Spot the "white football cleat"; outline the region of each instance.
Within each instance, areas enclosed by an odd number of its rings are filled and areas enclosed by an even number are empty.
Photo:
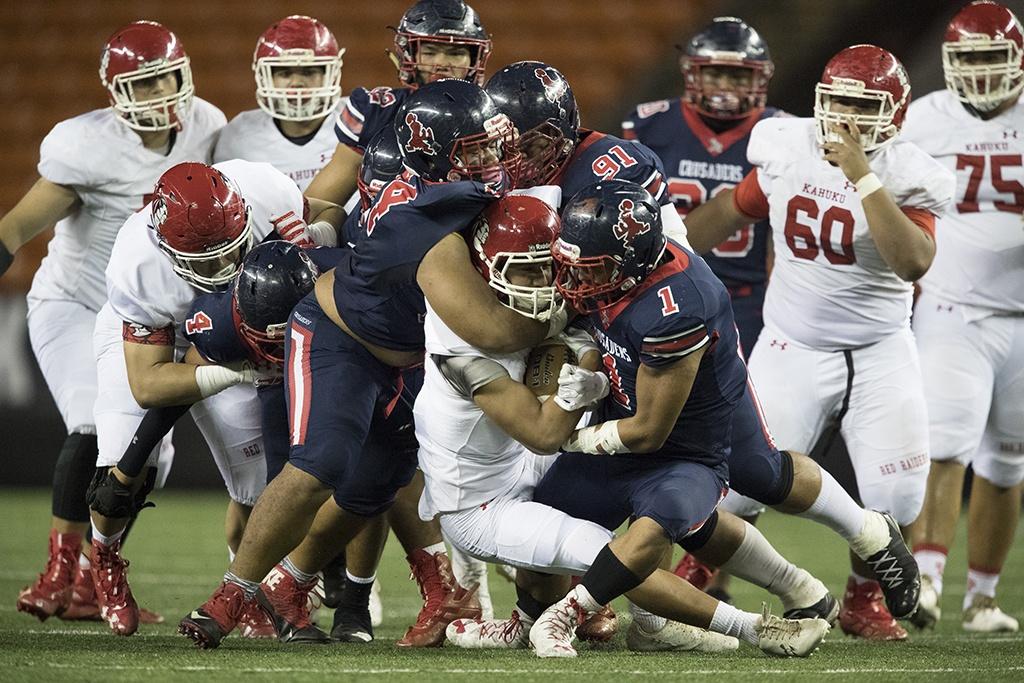
[[[936,589],[931,576],[922,573],[918,611],[910,619],[911,623],[920,629],[933,628],[941,618],[940,595]]]
[[[449,642],[459,647],[469,649],[527,649],[530,645],[529,634],[533,621],[521,614],[518,609],[513,609],[511,618],[503,620],[492,620],[458,619],[450,623],[446,629],[446,636]]]
[[[805,657],[810,655],[824,639],[830,628],[830,623],[820,618],[785,619],[770,614],[767,604],[764,604],[761,616],[756,630],[759,638],[758,648],[769,654],[787,657]]]
[[[633,621],[626,634],[626,643],[629,650],[639,652],[686,651],[709,652],[721,652],[737,650],[739,642],[737,638],[709,631],[670,620],[660,629],[650,634]]]
[[[372,627],[379,627],[383,622],[383,609],[380,594],[380,587],[379,580],[375,579],[372,585],[368,605]]]
[[[578,656],[572,644],[577,627],[588,615],[576,601],[575,589],[564,598],[547,609],[530,628],[529,639],[537,656],[545,658],[554,657],[564,658]]]
[[[1004,613],[998,606],[993,597],[976,594],[972,600],[971,606],[964,612],[962,626],[964,630],[971,632],[991,633],[996,632],[1017,632],[1019,628],[1018,620]]]

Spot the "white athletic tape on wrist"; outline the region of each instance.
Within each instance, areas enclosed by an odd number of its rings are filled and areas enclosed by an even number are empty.
[[[206,398],[245,381],[245,373],[227,367],[215,365],[196,366],[195,377],[201,396]]]
[[[618,420],[612,420],[597,425],[584,428],[576,431],[563,446],[563,450],[570,452],[579,452],[598,455],[612,455],[620,453],[630,453],[629,449],[625,447],[620,437],[618,427]]]
[[[884,187],[875,173],[870,172],[854,183],[859,196],[862,201],[868,196],[874,192]]]
[[[330,223],[326,221],[317,221],[307,227],[307,235],[319,246],[336,247],[338,244],[338,233],[335,227]]]

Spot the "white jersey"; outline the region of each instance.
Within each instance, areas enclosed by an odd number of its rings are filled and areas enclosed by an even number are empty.
[[[489,355],[467,344],[446,326],[428,305],[424,328],[427,354],[424,384],[417,397],[414,410],[417,439],[420,445],[419,464],[425,478],[425,494],[430,514],[462,510],[482,504],[510,490],[520,478],[527,463],[527,450],[488,418],[472,399],[456,390],[442,375],[430,355],[487,357],[503,366],[514,380],[521,381],[525,368],[526,351],[508,355]]]
[[[326,116],[315,136],[302,145],[296,144],[284,136],[270,115],[259,109],[242,112],[234,117],[221,132],[214,153],[214,161],[218,162],[233,159],[242,159],[269,163],[290,177],[303,192],[316,175],[331,159],[338,143],[333,126],[334,115]]]
[[[95,110],[57,124],[41,143],[38,171],[45,180],[74,189],[82,204],[70,215],[57,223],[47,254],[35,276],[28,297],[30,308],[40,301],[75,301],[96,312],[106,300],[104,272],[118,231],[131,214],[144,206],[163,172],[174,165],[186,161],[210,161],[217,133],[225,124],[224,114],[209,102],[196,98],[167,155],[144,147],[138,134],[126,126],[110,108]]]
[[[117,236],[106,272],[107,292],[111,308],[123,321],[154,330],[171,325],[180,326],[194,298],[203,293],[175,274],[170,259],[160,250],[156,231],[151,226],[151,211],[147,209],[134,214],[127,220]],[[303,217],[304,199],[297,187],[289,178],[268,164],[234,160],[214,165],[235,183],[250,209],[255,242],[261,241],[274,230],[274,222],[286,215]]]
[[[872,344],[908,326],[913,286],[899,278],[880,256],[852,182],[848,181],[841,170],[825,161],[815,140],[813,119],[773,118],[760,121],[751,132],[747,158],[757,167],[760,186],[769,203],[769,218],[773,231],[775,261],[764,303],[764,322],[799,344],[819,350],[849,349]],[[871,155],[870,166],[900,207],[924,209],[938,216],[944,214],[951,200],[955,182],[953,175],[911,143],[898,139]]]
[[[922,281],[922,288],[943,299],[1000,312],[1024,312],[1024,168],[1021,161],[1024,150],[1024,101],[991,120],[985,121],[970,114],[952,93],[942,89],[911,104],[902,134],[957,175],[955,202],[937,226],[937,258]]]

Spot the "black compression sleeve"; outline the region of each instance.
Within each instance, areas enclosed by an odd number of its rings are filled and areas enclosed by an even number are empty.
[[[136,477],[141,473],[153,450],[170,430],[178,419],[189,410],[190,405],[177,405],[151,409],[147,411],[117,466],[120,471],[130,477]]]

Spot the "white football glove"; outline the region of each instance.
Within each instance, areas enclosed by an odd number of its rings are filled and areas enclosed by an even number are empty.
[[[256,362],[247,360],[236,363],[229,364],[229,367],[236,369],[241,373],[242,377],[241,383],[253,383],[256,387],[270,385],[279,382],[283,377],[283,368],[276,364],[262,361]]]
[[[587,330],[573,326],[568,326],[562,333],[558,335],[557,339],[568,347],[577,361],[581,360],[587,352],[594,351],[600,353],[600,349]]]
[[[572,411],[582,408],[602,399],[609,394],[610,384],[608,377],[602,373],[590,371],[568,363],[562,366],[560,372],[558,380],[558,389],[554,399],[557,405],[564,410]]]

